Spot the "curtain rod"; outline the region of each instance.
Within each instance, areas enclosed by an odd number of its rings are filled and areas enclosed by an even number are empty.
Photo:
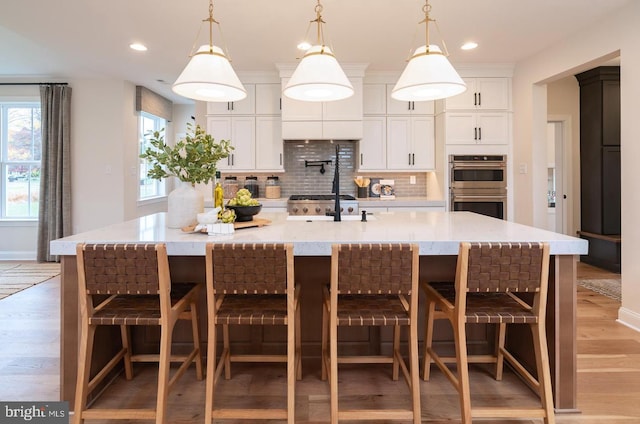
[[[51,82],[31,83],[8,83],[0,82],[0,86],[20,86],[41,85],[53,85],[51,84],[60,85],[68,85],[68,83],[64,82],[65,83],[57,82]]]

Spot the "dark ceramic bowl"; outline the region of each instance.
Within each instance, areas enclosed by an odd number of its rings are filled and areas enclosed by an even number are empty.
[[[253,220],[253,216],[257,214],[261,211],[262,205],[261,204],[254,206],[231,206],[227,205],[226,208],[230,209],[235,211],[236,217],[236,222],[245,222]]]

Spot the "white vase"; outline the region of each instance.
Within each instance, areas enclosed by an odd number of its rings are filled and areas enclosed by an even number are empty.
[[[197,190],[191,183],[179,181],[177,189],[172,190],[168,197],[168,203],[167,226],[170,228],[181,228],[197,224],[197,214],[204,211],[204,197],[202,193]]]

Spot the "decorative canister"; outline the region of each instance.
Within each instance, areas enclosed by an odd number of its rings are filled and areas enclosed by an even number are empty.
[[[253,198],[259,198],[259,191],[258,178],[255,176],[247,176],[245,180],[245,183],[244,188],[248,190],[251,194],[252,199]]]
[[[281,197],[281,189],[279,179],[279,177],[275,176],[271,176],[267,178],[265,185],[265,197],[268,199],[276,199]]]
[[[224,181],[223,188],[224,194],[224,198],[230,199],[235,197],[237,193],[238,189],[238,184],[237,177],[233,176],[227,176]]]

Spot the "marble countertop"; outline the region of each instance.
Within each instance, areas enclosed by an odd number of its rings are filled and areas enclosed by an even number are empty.
[[[299,256],[327,256],[331,254],[331,243],[401,242],[418,243],[421,255],[457,255],[460,241],[544,241],[550,243],[551,254],[563,255],[586,254],[589,243],[585,240],[531,227],[467,212],[391,212],[374,214],[369,222],[351,221],[287,221],[287,213],[270,213],[264,211],[257,216],[273,221],[265,227],[238,229],[234,234],[210,236],[205,233],[186,233],[179,229],[168,229],[165,224],[166,213],[155,214],[52,241],[50,246],[52,255],[75,255],[75,245],[80,242],[102,243],[109,242],[166,242],[169,255],[203,256],[206,242],[241,242],[252,243],[275,242],[290,242],[294,244],[294,255]]]

